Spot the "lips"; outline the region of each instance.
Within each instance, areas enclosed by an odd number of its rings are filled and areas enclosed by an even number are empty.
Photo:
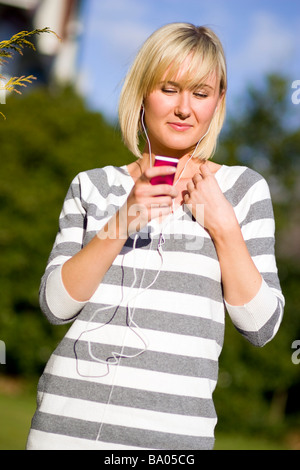
[[[168,123],[171,128],[177,131],[182,132],[186,131],[192,128],[194,126],[184,123],[174,122],[170,122]]]

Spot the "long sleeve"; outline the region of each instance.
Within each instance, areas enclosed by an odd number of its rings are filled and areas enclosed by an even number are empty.
[[[236,328],[252,343],[257,346],[263,346],[273,338],[278,330],[282,319],[284,307],[284,298],[280,287],[275,256],[275,222],[269,188],[265,180],[252,170],[247,170],[245,173],[252,184],[237,205],[238,211],[244,214],[240,223],[242,232],[250,254],[257,268],[261,274],[263,281],[260,289],[256,296],[247,304],[240,306],[233,306],[225,302],[227,310]]]
[[[59,220],[59,228],[47,265],[46,269],[41,281],[40,292],[40,307],[50,322],[54,324],[63,324],[74,320],[88,302],[78,302],[70,296],[63,284],[61,273],[63,264],[81,250],[99,231],[113,215],[124,203],[133,183],[124,169],[110,166],[100,169],[89,170],[78,174],[72,182],[65,198]]]
[[[41,281],[40,290],[40,305],[42,310],[52,324],[59,324],[70,321],[73,317],[77,315],[85,304],[85,302],[78,302],[69,295],[64,286],[61,275],[61,269],[64,263],[79,251],[82,247],[85,230],[85,210],[82,203],[80,188],[79,175],[73,181],[67,193],[59,219],[59,229],[47,265],[46,269]]]

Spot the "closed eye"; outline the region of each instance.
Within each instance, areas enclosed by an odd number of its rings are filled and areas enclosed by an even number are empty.
[[[173,94],[177,93],[177,90],[175,89],[166,88],[162,88],[162,92],[168,94]]]
[[[163,93],[168,94],[170,95],[175,94],[179,91],[173,88],[165,88],[165,87],[161,89]],[[195,92],[193,93],[196,98],[200,98],[203,99],[208,97],[208,94],[205,92]]]
[[[208,94],[204,92],[194,92],[194,96],[196,96],[198,98],[207,98],[208,96]]]

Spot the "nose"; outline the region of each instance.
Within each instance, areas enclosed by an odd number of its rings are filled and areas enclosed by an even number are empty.
[[[176,116],[183,120],[188,118],[191,114],[191,110],[190,93],[186,90],[179,92],[178,95],[178,99],[176,104],[175,113]]]

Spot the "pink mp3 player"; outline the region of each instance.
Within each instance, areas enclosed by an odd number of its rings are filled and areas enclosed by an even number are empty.
[[[178,164],[178,159],[170,157],[162,156],[156,156],[155,158],[155,162],[154,166],[172,166],[176,168]],[[152,178],[150,182],[151,182],[152,185],[165,184],[173,185],[175,174],[170,174],[172,175],[165,175],[159,176]]]

